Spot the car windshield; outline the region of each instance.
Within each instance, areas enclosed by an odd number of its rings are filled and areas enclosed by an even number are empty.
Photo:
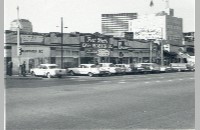
[[[53,69],[58,68],[58,66],[49,66],[49,69]]]
[[[140,66],[145,67],[150,67],[152,65],[148,64],[143,64]]]
[[[115,65],[114,64],[110,64],[109,67],[115,67]]]
[[[91,68],[96,68],[100,67],[100,65],[91,65]]]

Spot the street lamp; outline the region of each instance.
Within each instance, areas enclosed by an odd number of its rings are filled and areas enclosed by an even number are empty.
[[[61,68],[63,68],[63,28],[69,28],[67,27],[63,27],[63,17],[61,17],[61,45],[60,43],[61,51]],[[60,26],[55,26],[58,27]]]

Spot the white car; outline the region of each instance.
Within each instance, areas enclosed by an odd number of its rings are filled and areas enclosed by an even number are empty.
[[[176,70],[180,72],[181,71],[188,71],[189,70],[187,66],[187,63],[170,63],[170,65],[169,66],[173,69],[178,69]]]
[[[31,74],[35,76],[44,76],[49,78],[54,77],[58,77],[60,78],[64,75],[66,75],[66,69],[61,69],[57,66],[59,65],[53,64],[41,64],[36,68],[34,68],[30,70]]]
[[[109,71],[104,70],[106,69],[101,68],[97,65],[93,64],[80,64],[79,67],[73,68],[68,68],[68,73],[71,75],[87,75],[91,77],[95,75],[108,75],[109,73]]]
[[[124,71],[124,73],[131,73],[132,72],[131,65],[129,64],[116,64],[115,66],[119,67],[123,70],[121,71]]]
[[[99,63],[99,66],[104,69],[108,71],[109,71],[110,76],[111,75],[114,74],[123,74],[123,70],[119,67],[117,67],[112,63]]]

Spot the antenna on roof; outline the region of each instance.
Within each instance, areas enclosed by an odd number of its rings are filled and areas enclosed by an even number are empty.
[[[17,18],[19,21],[19,6],[17,6]]]
[[[165,0],[165,7],[166,9],[169,8],[169,0]]]

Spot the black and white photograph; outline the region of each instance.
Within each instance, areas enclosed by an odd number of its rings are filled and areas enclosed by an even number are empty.
[[[3,67],[5,91],[4,94],[4,130],[11,130],[110,130],[118,129],[122,130],[126,129],[135,130],[195,130],[195,36],[195,0],[4,0],[4,56]]]

